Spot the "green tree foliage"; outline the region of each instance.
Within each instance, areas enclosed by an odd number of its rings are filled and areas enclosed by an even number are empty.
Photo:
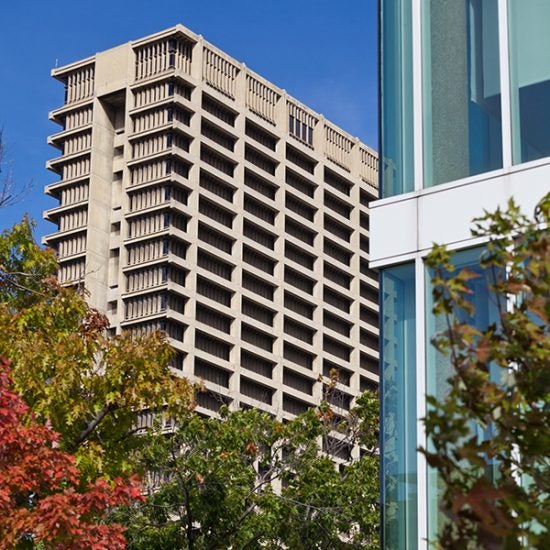
[[[432,339],[439,351],[448,355],[454,371],[447,396],[441,402],[429,397],[431,408],[424,421],[432,446],[423,451],[430,465],[435,468],[444,486],[440,507],[448,519],[438,536],[437,547],[449,549],[483,549],[550,548],[550,347],[549,328],[550,306],[550,194],[540,201],[532,220],[521,213],[513,200],[506,210],[498,210],[475,221],[473,235],[488,240],[480,264],[493,274],[492,294],[499,310],[499,322],[481,331],[472,326],[471,319],[474,313],[469,282],[475,275],[466,269],[455,273],[451,254],[443,247],[435,246],[426,263],[434,270],[434,313],[445,318],[447,329]]]
[[[376,395],[369,393],[362,396],[347,418],[338,422],[327,403],[286,423],[280,422],[258,410],[232,411],[222,409],[220,418],[204,418],[192,412],[179,420],[172,436],[149,435],[141,455],[152,485],[146,502],[127,508],[122,515],[130,548],[139,549],[185,548],[197,550],[235,548],[245,549],[274,548],[341,549],[378,548],[378,458],[375,451],[377,442],[378,399]],[[319,445],[344,457],[339,467],[325,454],[319,452]],[[363,444],[364,454],[352,460],[347,451],[355,444]]]
[[[22,395],[38,422],[50,424],[59,435],[62,448],[75,456],[85,483],[100,475],[115,476],[126,475],[135,471],[132,452],[144,442],[135,432],[136,413],[144,408],[160,408],[167,405],[171,411],[181,413],[192,405],[193,389],[185,379],[172,377],[168,365],[171,350],[160,334],[138,337],[127,334],[110,338],[106,336],[107,319],[86,304],[85,299],[74,290],[60,286],[54,275],[57,265],[52,252],[41,248],[33,240],[31,223],[26,219],[3,233],[0,238],[0,354],[12,360],[12,375],[16,391]]]

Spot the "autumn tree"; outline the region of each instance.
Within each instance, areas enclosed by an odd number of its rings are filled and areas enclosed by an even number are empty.
[[[222,407],[220,418],[204,418],[194,413],[180,419],[171,437],[149,434],[147,444],[141,451],[151,485],[146,502],[125,509],[121,519],[128,528],[127,535],[129,548],[140,549],[166,548],[211,549],[307,548],[312,549],[376,548],[378,544],[378,459],[376,455],[378,407],[377,396],[367,392],[345,419],[338,420],[326,403],[284,423],[259,410],[230,411]],[[363,455],[352,458],[349,452],[354,445],[362,445]],[[339,465],[326,453],[320,452],[320,447],[341,457]]]
[[[31,223],[26,219],[2,233],[0,239],[0,354],[13,362],[12,375],[16,389],[22,396],[38,422],[49,423],[60,436],[59,445],[74,456],[86,482],[100,475],[116,476],[131,474],[137,465],[132,461],[133,453],[144,441],[136,432],[137,413],[145,408],[157,410],[167,407],[171,412],[180,413],[192,406],[193,388],[184,378],[172,376],[168,363],[172,351],[161,334],[133,335],[127,333],[112,338],[107,335],[107,318],[87,305],[85,298],[73,289],[60,286],[55,277],[57,264],[53,253],[38,246],[33,239]]]
[[[433,271],[434,313],[444,320],[446,329],[432,337],[438,351],[447,355],[453,369],[445,399],[429,398],[430,409],[424,421],[431,445],[423,452],[443,483],[440,507],[446,519],[434,545],[447,549],[483,549],[550,548],[550,242],[550,194],[539,202],[533,220],[523,215],[512,199],[506,209],[490,213],[475,221],[473,235],[487,241],[480,258],[480,266],[490,273],[492,298],[498,310],[498,321],[481,330],[472,323],[476,311],[472,303],[472,279],[477,276],[469,270],[455,270],[452,254],[442,247],[435,247],[426,261]]]
[[[123,480],[117,477],[112,484],[103,479],[97,479],[83,488],[80,482],[80,473],[75,464],[74,457],[58,448],[59,437],[50,427],[38,423],[29,412],[29,408],[13,390],[9,362],[0,357],[0,548],[41,548],[112,550],[125,548],[124,527],[115,523],[107,524],[103,519],[110,508],[142,499],[138,480],[134,478]]]

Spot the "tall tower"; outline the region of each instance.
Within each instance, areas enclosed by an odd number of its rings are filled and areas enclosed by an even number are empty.
[[[181,25],[54,70],[52,75],[65,85],[65,104],[50,115],[63,128],[49,140],[62,154],[47,164],[61,179],[45,188],[60,204],[44,215],[59,228],[43,240],[57,251],[60,264],[59,278],[63,284],[86,285],[91,304],[108,315],[113,332],[164,330],[177,353],[172,366],[184,376],[203,379],[207,391],[199,395],[199,412],[210,415],[224,402],[233,407],[257,407],[287,419],[319,403],[331,372],[338,371],[336,408],[346,412],[359,392],[378,383],[378,285],[376,273],[369,269],[369,201],[377,196],[377,156],[372,150]]]

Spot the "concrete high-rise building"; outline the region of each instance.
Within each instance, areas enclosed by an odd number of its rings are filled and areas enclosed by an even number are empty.
[[[472,321],[481,330],[499,319],[489,285],[491,275],[479,264],[484,242],[470,233],[472,219],[506,205],[511,196],[525,213],[532,214],[536,204],[550,188],[550,3],[546,0],[381,0],[381,200],[371,203],[371,267],[380,269],[381,295],[381,387],[382,417],[381,440],[382,472],[383,548],[394,550],[427,549],[446,519],[439,510],[440,481],[416,449],[428,446],[422,418],[426,415],[426,394],[442,399],[447,391],[446,381],[452,372],[449,359],[437,353],[430,343],[431,336],[442,327],[441,319],[432,313],[431,278],[423,260],[434,242],[447,245],[453,252],[453,264],[458,268],[467,267],[480,276],[470,283],[476,313]]]
[[[52,71],[53,76],[65,85],[65,104],[51,113],[51,117],[62,129],[49,139],[62,153],[47,166],[61,178],[45,188],[60,204],[44,215],[59,228],[43,240],[58,253],[61,283],[86,286],[91,304],[108,315],[113,332],[164,330],[177,353],[172,366],[185,376],[203,379],[207,391],[198,396],[199,411],[209,415],[225,402],[232,407],[258,407],[286,419],[318,403],[332,370],[338,370],[336,406],[347,410],[360,390],[378,385],[378,285],[376,273],[369,268],[369,202],[377,196],[378,159],[375,152],[181,25],[114,48]]]

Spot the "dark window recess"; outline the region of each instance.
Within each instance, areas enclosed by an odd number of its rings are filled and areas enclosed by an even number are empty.
[[[283,384],[289,387],[307,394],[312,396],[313,392],[313,381],[304,376],[298,374],[285,368],[283,374]]]
[[[228,334],[230,333],[231,325],[233,319],[201,304],[196,304],[196,320],[211,327]]]
[[[200,196],[199,203],[199,212],[204,215],[225,226],[231,228],[235,214]]]
[[[202,108],[207,112],[213,115],[227,124],[231,126],[235,126],[236,113],[229,109],[221,103],[215,100],[209,96],[203,93],[202,100]]]
[[[317,162],[312,159],[291,146],[287,144],[286,149],[286,159],[290,162],[308,172],[313,174]]]
[[[198,238],[202,241],[211,245],[221,250],[226,253],[231,254],[233,244],[233,240],[219,232],[214,230],[203,224],[199,222],[198,234]]]
[[[269,198],[269,199],[274,200],[277,189],[276,185],[258,176],[252,172],[245,168],[244,182],[245,186],[246,186]]]
[[[177,201],[185,205],[189,204],[188,203],[188,199],[189,193],[186,189],[176,188],[171,191],[171,193],[172,197]],[[168,187],[167,190],[169,189]]]
[[[379,316],[378,312],[371,309],[361,304],[360,309],[360,315],[361,321],[365,322],[376,327],[378,327],[379,320]]]
[[[313,344],[313,338],[315,331],[289,318],[285,318],[284,323],[284,330],[285,334],[292,336],[305,342],[309,344]]]
[[[316,258],[310,254],[302,250],[298,247],[290,243],[286,242],[285,245],[285,257],[290,260],[295,262],[304,267],[310,270],[314,270],[313,269]]]
[[[275,223],[276,212],[273,209],[266,206],[259,201],[253,198],[249,195],[245,193],[244,200],[244,210],[251,214],[268,223],[272,225]]]
[[[349,219],[352,211],[352,206],[337,198],[333,195],[325,191],[324,198],[324,202],[325,206],[340,215],[348,219]]]
[[[315,311],[315,306],[290,293],[285,292],[284,299],[284,307],[297,313],[309,319],[313,319],[314,309]]]
[[[225,279],[230,280],[232,274],[233,266],[224,262],[213,256],[199,249],[198,254],[197,263],[198,267],[202,268],[211,272]]]
[[[221,172],[233,178],[235,163],[222,155],[219,154],[215,151],[203,145],[201,147],[200,159],[204,162],[215,168]]]
[[[332,171],[325,167],[324,172],[324,181],[329,185],[335,189],[346,195],[350,195],[353,184],[344,178]]]
[[[306,123],[301,121],[297,118],[291,114],[289,114],[289,133],[295,137],[311,146],[313,143],[313,127]]]
[[[324,274],[325,278],[349,290],[351,282],[351,276],[339,269],[325,262],[324,267]]]
[[[302,349],[287,342],[284,342],[283,357],[287,360],[305,368],[309,369],[313,369],[313,355],[307,352]]]
[[[241,332],[241,336],[242,340],[258,347],[267,351],[272,352],[274,337],[256,329],[242,322]]]
[[[378,290],[365,282],[360,282],[360,293],[361,297],[369,300],[377,304],[378,304]]]
[[[273,326],[274,315],[273,311],[264,307],[257,303],[242,297],[242,313],[256,320],[269,326]]]
[[[276,236],[269,232],[263,229],[257,225],[252,223],[245,219],[243,226],[243,232],[244,236],[272,250],[273,250],[275,246]]]
[[[268,378],[272,378],[273,374],[274,363],[271,362],[257,355],[251,353],[243,349],[241,352],[241,366],[246,369],[252,372],[259,374]]]
[[[372,392],[378,393],[379,389],[378,384],[374,381],[362,376],[360,378],[360,391],[363,392],[367,390],[374,391]]]
[[[324,327],[328,328],[349,338],[352,324],[330,313],[325,311],[324,316],[323,323]]]
[[[176,352],[168,361],[168,366],[174,369],[179,370],[183,370],[183,366],[184,356],[185,355],[180,352]]]
[[[225,342],[211,336],[201,331],[196,330],[195,335],[195,347],[198,349],[217,357],[228,361],[230,357],[231,346]]]
[[[245,160],[253,164],[262,170],[272,175],[275,175],[276,168],[278,163],[262,153],[253,148],[246,145],[245,148]]]
[[[290,235],[298,239],[313,247],[316,234],[314,231],[307,228],[296,222],[290,218],[286,216],[285,223],[285,231]]]
[[[243,249],[243,261],[248,264],[253,266],[260,270],[265,272],[271,275],[273,275],[276,262],[273,260],[257,252],[244,244]]]
[[[278,140],[278,138],[273,135],[257,125],[246,119],[245,131],[246,135],[259,143],[269,149],[275,151]]]
[[[369,230],[370,226],[370,219],[368,214],[364,212],[360,212],[360,226],[364,229]]]
[[[323,360],[323,375],[328,378],[333,379],[344,385],[349,386],[351,381],[352,372],[328,360]]]
[[[352,229],[335,220],[329,216],[325,215],[324,220],[324,226],[325,230],[329,232],[347,242],[351,240]]]
[[[364,252],[368,254],[369,252],[369,242],[368,238],[362,235],[361,234],[360,241],[360,249]]]
[[[343,344],[332,338],[325,335],[323,341],[323,350],[347,362],[349,362],[351,350],[349,347]]]
[[[285,202],[286,208],[294,212],[300,216],[310,221],[314,221],[315,212],[314,208],[305,204],[302,200],[287,193]]]
[[[295,270],[285,266],[284,282],[289,284],[309,294],[313,294],[314,284],[315,286],[315,281],[301,274]]]
[[[228,405],[232,400],[227,397],[217,393],[209,391],[204,392],[197,392],[196,398],[198,406],[205,408],[212,411],[218,411],[222,405]]]
[[[286,178],[286,183],[295,189],[299,191],[312,198],[313,198],[317,185],[311,182],[297,174],[290,169],[286,168],[285,176]]]
[[[291,414],[298,415],[306,412],[310,407],[310,405],[304,402],[293,397],[289,396],[285,394],[283,397],[283,410]]]
[[[230,374],[229,372],[201,359],[196,359],[194,367],[194,375],[205,380],[221,386],[227,388],[229,387]]]
[[[175,161],[172,166],[173,166],[173,173],[178,175],[184,178],[184,179],[188,179],[189,175],[189,174],[190,165],[182,162]]]
[[[244,271],[242,277],[242,287],[260,296],[269,300],[273,301],[274,293],[274,286]]]
[[[199,186],[213,193],[223,199],[229,202],[233,202],[234,188],[225,183],[211,175],[203,170],[201,170],[200,173]]]
[[[379,374],[379,363],[378,359],[376,359],[362,352],[360,354],[360,366],[369,372],[378,376]]]
[[[374,350],[378,350],[378,336],[361,328],[360,333],[360,340],[361,344],[369,348]]]
[[[231,292],[213,283],[201,276],[198,276],[197,281],[197,293],[230,308],[232,295]]]
[[[244,377],[241,377],[240,382],[240,393],[246,396],[257,400],[267,404],[272,404],[273,389],[248,379]]]
[[[362,189],[360,193],[360,204],[363,206],[368,207],[369,203],[372,201],[377,199],[375,196]]]
[[[201,132],[203,136],[209,139],[228,150],[232,152],[234,151],[235,142],[237,141],[237,138],[233,136],[222,130],[213,124],[203,119],[201,125]]]
[[[334,243],[327,239],[325,239],[324,244],[324,253],[328,255],[342,263],[348,266],[350,265],[352,256],[353,254],[347,250],[340,246]]]

